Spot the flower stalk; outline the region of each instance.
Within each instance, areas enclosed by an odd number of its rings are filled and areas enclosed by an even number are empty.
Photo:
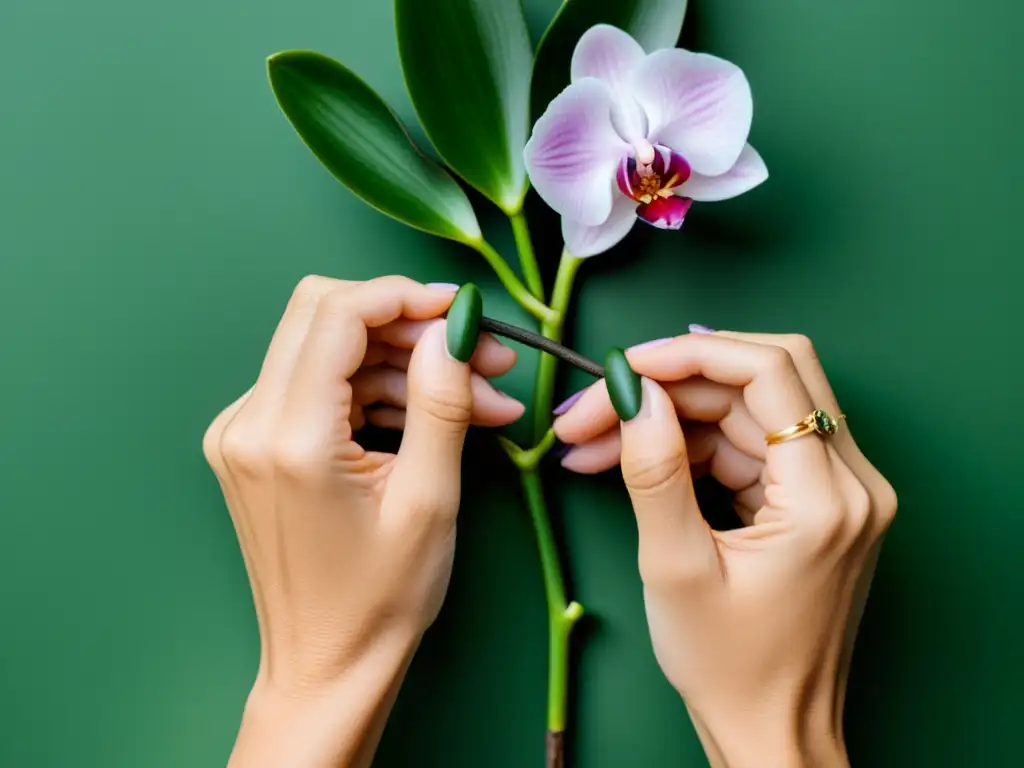
[[[562,768],[564,764],[564,735],[567,719],[570,641],[572,629],[584,612],[582,604],[567,599],[564,577],[540,473],[540,462],[556,441],[551,427],[553,399],[559,358],[541,350],[536,374],[533,398],[533,448],[523,449],[503,437],[500,443],[518,468],[525,500],[537,541],[548,613],[549,653],[546,755],[547,768]],[[541,319],[540,336],[555,343],[561,342],[574,281],[583,260],[563,251],[553,289],[548,317]],[[518,228],[513,217],[513,226],[517,232],[516,242],[525,276],[537,266],[524,221]]]

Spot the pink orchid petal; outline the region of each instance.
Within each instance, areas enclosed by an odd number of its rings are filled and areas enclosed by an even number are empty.
[[[632,76],[645,58],[645,51],[629,34],[618,28],[607,24],[598,24],[587,30],[580,39],[574,51],[571,63],[571,83],[589,77],[598,79],[607,85],[612,93],[614,101],[612,116],[613,124],[624,141],[631,142],[646,138],[648,121],[641,107],[628,92]]]
[[[559,214],[589,226],[599,225],[607,219],[612,209],[612,181],[619,160],[630,149],[615,130],[611,121],[612,94],[601,81],[594,78],[584,78],[572,84],[554,99],[535,125],[530,139],[524,149],[524,161],[533,186],[544,201]]]
[[[645,51],[629,34],[618,28],[607,24],[597,24],[586,31],[579,40],[573,53],[570,70],[571,82],[576,82],[580,79],[590,77],[600,79],[614,91],[627,87],[634,71],[645,59]]]
[[[650,120],[649,141],[670,147],[684,156],[696,172],[708,176],[718,176],[728,171],[736,162],[749,134],[753,108],[751,91],[745,75],[736,65],[711,55],[694,53],[680,49],[664,49],[650,54],[634,72],[631,91]]]
[[[636,212],[638,217],[647,223],[660,229],[677,230],[681,228],[687,213],[693,202],[690,198],[675,196],[665,198],[656,198],[651,203],[639,205]]]
[[[573,255],[582,258],[593,256],[605,252],[620,242],[629,232],[636,221],[636,203],[628,198],[616,194],[612,210],[606,221],[597,226],[588,226],[564,217],[562,221],[562,232],[566,250]]]
[[[744,193],[764,182],[768,177],[768,170],[763,160],[753,147],[747,144],[743,149],[735,165],[724,174],[717,176],[705,176],[694,173],[684,185],[679,188],[678,193],[696,201],[711,202],[732,198]]]

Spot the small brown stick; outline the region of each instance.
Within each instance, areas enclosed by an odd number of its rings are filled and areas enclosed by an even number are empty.
[[[531,347],[548,353],[598,378],[604,378],[604,367],[594,361],[554,341],[528,330],[484,316],[480,322],[480,330],[487,331],[519,342]]]

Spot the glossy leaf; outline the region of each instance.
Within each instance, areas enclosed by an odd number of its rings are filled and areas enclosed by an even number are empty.
[[[464,191],[453,178],[415,146],[404,127],[382,99],[360,78],[341,64],[323,55],[307,51],[289,51],[274,55],[268,61],[270,82],[279,105],[303,141],[335,177],[366,203],[397,220],[432,234],[464,242],[478,242],[481,234],[474,211]]]
[[[529,135],[529,96],[532,50],[519,0],[394,0],[399,53],[408,90],[424,130],[448,166],[510,215],[520,210],[528,183],[521,153]]]
[[[596,24],[607,23],[628,32],[648,52],[662,48],[674,47],[678,41],[687,7],[687,0],[566,0],[542,37],[535,59],[531,95],[531,108],[534,121],[544,112],[547,106],[570,82],[570,65],[573,51],[582,34]]]

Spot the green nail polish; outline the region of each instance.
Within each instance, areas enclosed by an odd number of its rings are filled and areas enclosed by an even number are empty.
[[[641,379],[631,368],[622,349],[613,347],[606,355],[604,367],[604,373],[608,392],[615,411],[622,421],[630,421],[639,413],[642,403],[642,392]]]
[[[466,283],[458,290],[447,313],[446,334],[446,343],[449,354],[459,362],[468,362],[474,352],[478,342],[480,322],[483,312],[483,299],[478,287],[471,283]]]

